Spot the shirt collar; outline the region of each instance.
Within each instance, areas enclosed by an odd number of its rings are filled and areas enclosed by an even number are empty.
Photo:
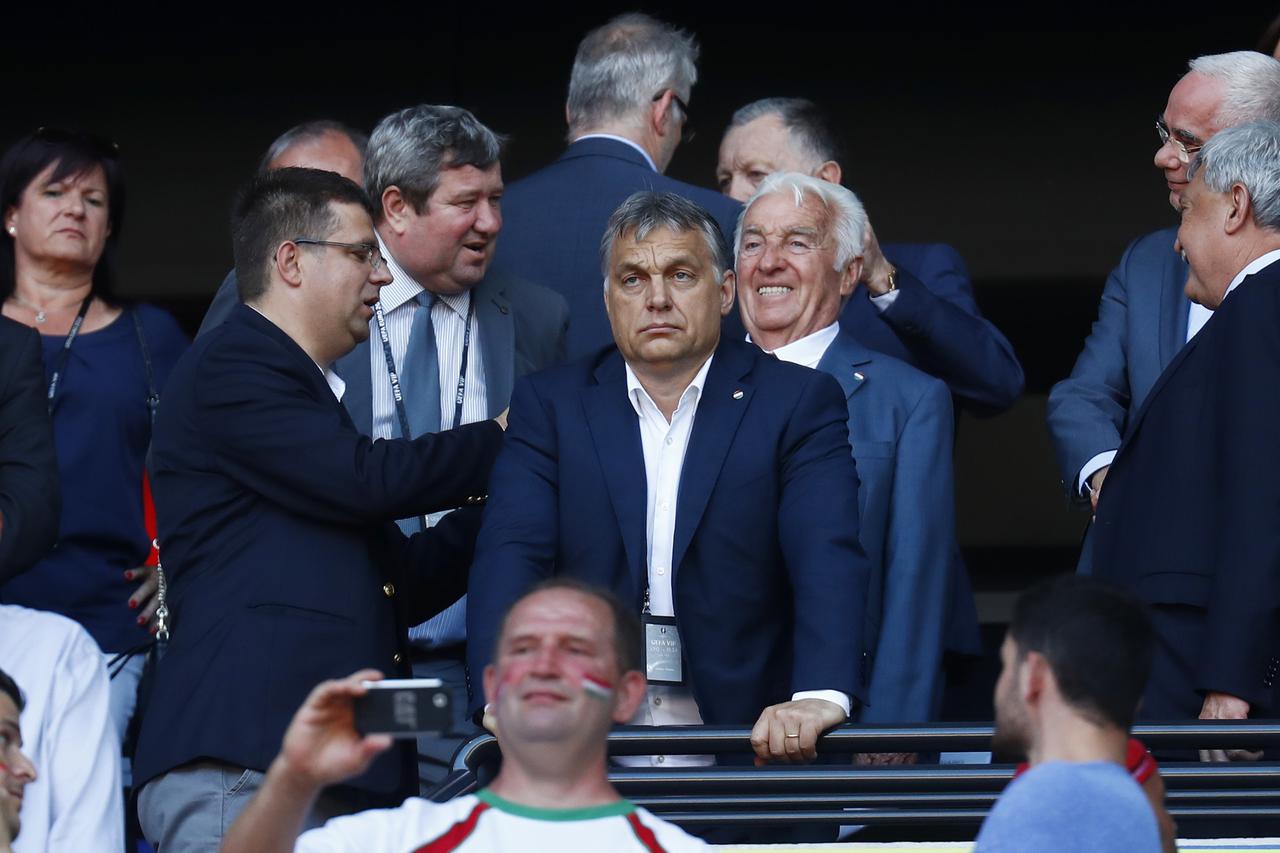
[[[628,398],[638,415],[642,415],[642,399],[648,399],[650,403],[656,407],[647,391],[643,387],[630,365],[624,361],[627,386]],[[698,398],[705,383],[714,356],[714,352],[704,363],[698,372],[682,394],[676,409],[682,408],[691,395],[694,401]]]
[[[631,147],[640,153],[644,158],[649,167],[655,172],[659,171],[650,154],[634,141],[618,135],[606,133],[589,133],[576,138],[571,142],[575,143],[582,140],[597,138],[612,140],[623,143]]]
[[[839,334],[839,322],[837,321],[826,327],[782,346],[771,352],[780,360],[812,368],[816,368],[826,351]],[[751,341],[750,334],[746,340]]]
[[[1240,271],[1232,281],[1227,290],[1228,294],[1234,289],[1249,275],[1255,274],[1263,269],[1280,260],[1280,248],[1269,252],[1253,260]]]
[[[380,233],[376,235],[381,253],[393,278],[392,282],[382,287],[379,296],[384,312],[389,313],[422,293],[425,288],[402,268],[389,251]]]

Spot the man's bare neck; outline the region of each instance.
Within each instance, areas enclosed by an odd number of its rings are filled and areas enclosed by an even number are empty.
[[[1029,760],[1032,765],[1053,761],[1083,762],[1109,761],[1125,766],[1129,736],[1126,731],[1110,725],[1100,725],[1079,716],[1074,716],[1069,720],[1055,725],[1046,725],[1039,743],[1033,745],[1030,751]]]
[[[668,367],[645,365],[631,365],[632,370],[640,384],[669,423],[684,393],[706,362],[707,357],[691,365],[682,363]]]
[[[506,756],[502,769],[489,788],[496,794],[512,802],[536,808],[553,809],[574,809],[610,804],[622,798],[606,778],[606,760],[603,751],[584,761],[580,757],[566,754],[559,745],[547,745],[549,749],[526,748],[527,754]]]

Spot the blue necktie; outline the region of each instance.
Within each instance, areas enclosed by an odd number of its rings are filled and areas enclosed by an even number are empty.
[[[414,314],[402,372],[402,392],[412,435],[417,436],[439,431],[441,422],[440,408],[439,363],[431,314],[435,296],[424,290],[416,298],[419,305]],[[414,646],[429,648],[446,646],[462,642],[465,638],[465,596],[426,622],[410,628],[409,637]],[[421,529],[417,517],[396,521],[407,536]]]

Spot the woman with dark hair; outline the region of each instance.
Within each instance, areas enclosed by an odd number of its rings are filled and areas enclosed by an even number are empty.
[[[144,519],[143,468],[156,401],[171,368],[189,343],[172,317],[156,307],[126,304],[112,295],[115,250],[123,223],[124,189],[116,147],[88,135],[42,129],[19,140],[0,158],[0,312],[40,333],[62,496],[62,510],[56,547],[32,568],[0,586],[0,601],[63,614],[84,625],[108,658],[145,646],[155,606],[156,572],[143,564],[151,550]],[[131,658],[112,680],[112,715],[122,740],[134,707],[143,656]]]

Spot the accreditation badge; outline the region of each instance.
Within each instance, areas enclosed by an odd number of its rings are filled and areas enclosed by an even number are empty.
[[[651,684],[678,685],[685,683],[683,668],[682,647],[675,618],[643,614],[642,619],[645,637],[645,668],[647,682]]]

